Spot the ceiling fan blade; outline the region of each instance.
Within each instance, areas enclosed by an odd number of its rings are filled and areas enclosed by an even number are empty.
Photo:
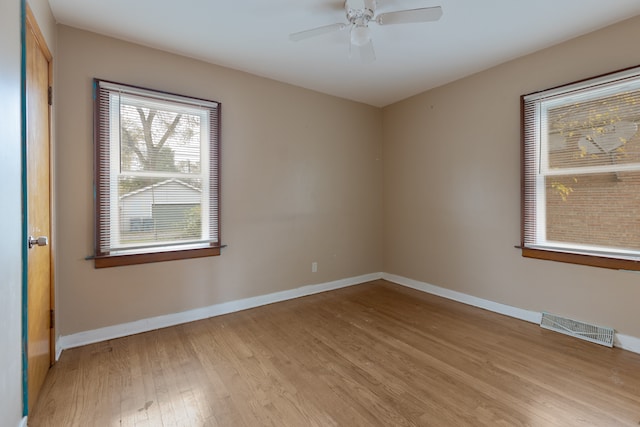
[[[358,46],[359,45],[352,45],[352,49],[355,49],[358,53],[359,56],[362,63],[370,63],[374,62],[376,58],[372,40],[369,40],[366,44]]]
[[[376,21],[379,25],[388,25],[412,23],[416,23],[437,21],[443,14],[441,6],[424,8],[405,10],[383,13],[377,16]]]
[[[299,32],[293,33],[289,35],[289,40],[297,42],[306,39],[341,30],[347,27],[347,24],[343,23],[336,23],[334,24],[328,25],[315,28]]]

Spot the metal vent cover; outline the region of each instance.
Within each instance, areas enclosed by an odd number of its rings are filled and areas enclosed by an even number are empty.
[[[551,330],[575,337],[591,342],[610,347],[613,347],[614,329],[590,324],[566,318],[543,312],[540,325],[543,328]]]

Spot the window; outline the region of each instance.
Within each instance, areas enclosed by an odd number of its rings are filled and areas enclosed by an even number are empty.
[[[523,221],[522,244],[523,256],[619,269],[640,270],[640,67],[638,67],[522,97],[523,131]]]
[[[218,255],[220,251],[219,211],[220,207],[219,162],[220,103],[154,91],[95,79],[95,86],[95,227],[95,264],[96,268]]]

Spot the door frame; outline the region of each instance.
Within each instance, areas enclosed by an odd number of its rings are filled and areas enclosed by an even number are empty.
[[[23,218],[22,223],[22,343],[22,390],[23,416],[27,416],[29,407],[28,372],[28,254],[29,249],[26,243],[29,235],[28,200],[28,183],[27,179],[28,163],[27,140],[27,50],[26,35],[30,26],[48,62],[48,81],[49,87],[53,87],[53,57],[34,15],[26,0],[20,0],[21,38],[21,185]],[[50,201],[49,205],[50,250],[50,309],[54,310],[55,306],[54,267],[54,254],[53,205],[53,161],[52,108],[50,105],[48,123],[49,163],[49,189]],[[50,331],[50,365],[54,364],[56,359],[55,330],[55,322],[53,322]]]

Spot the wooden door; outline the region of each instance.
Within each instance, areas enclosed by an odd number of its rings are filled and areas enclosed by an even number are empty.
[[[27,322],[28,336],[27,354],[28,408],[30,412],[36,400],[45,378],[53,361],[52,286],[51,252],[48,240],[51,236],[50,140],[50,110],[49,93],[51,82],[51,56],[31,11],[27,7],[26,30],[26,107],[27,179],[28,231],[31,242],[25,242],[28,246]]]

